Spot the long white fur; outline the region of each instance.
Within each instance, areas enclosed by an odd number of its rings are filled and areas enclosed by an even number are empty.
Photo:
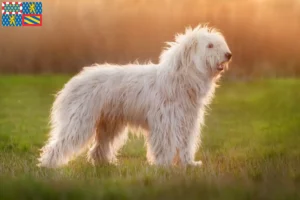
[[[45,167],[58,167],[65,164],[81,152],[91,143],[91,147],[88,153],[89,160],[94,164],[103,163],[115,163],[118,150],[125,144],[127,137],[127,126],[139,127],[146,130],[147,157],[150,164],[169,166],[173,164],[190,165],[201,165],[200,161],[194,161],[194,156],[200,143],[200,127],[204,120],[205,107],[209,104],[214,94],[216,83],[220,73],[216,68],[227,61],[224,55],[230,51],[222,35],[215,30],[204,26],[199,26],[194,29],[188,28],[184,34],[177,35],[175,42],[171,43],[162,53],[158,64],[129,64],[125,66],[121,66],[106,64],[86,67],[77,75],[70,80],[58,94],[52,108],[50,137],[47,143],[43,148],[39,160],[39,165]],[[214,48],[208,48],[207,44],[213,44]]]

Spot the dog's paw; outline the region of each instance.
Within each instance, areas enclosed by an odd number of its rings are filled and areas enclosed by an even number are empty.
[[[202,161],[194,161],[190,163],[187,165],[194,167],[198,167],[202,166]]]
[[[119,161],[115,158],[107,159],[100,159],[96,158],[96,159],[92,157],[89,156],[87,159],[88,162],[90,163],[94,166],[117,166],[119,165]]]

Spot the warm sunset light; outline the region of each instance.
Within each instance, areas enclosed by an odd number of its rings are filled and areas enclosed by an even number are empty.
[[[300,3],[296,0],[231,0],[227,1],[221,0],[208,1],[200,0],[176,0],[172,1],[164,0],[159,0],[150,1],[146,0],[84,1],[68,2],[70,1],[44,1],[44,7],[48,9],[43,15],[43,27],[38,29],[20,28],[17,33],[14,29],[7,29],[1,28],[0,37],[1,46],[7,46],[0,56],[1,72],[40,72],[44,71],[53,72],[77,72],[82,66],[98,62],[104,62],[125,63],[133,60],[146,61],[151,60],[156,61],[160,51],[164,46],[164,42],[172,40],[175,32],[183,31],[186,26],[193,26],[200,23],[207,23],[218,28],[223,31],[235,54],[233,68],[229,75],[241,75],[245,76],[262,74],[269,75],[292,75],[300,73],[299,62],[300,42],[299,38],[300,28]],[[26,51],[16,48],[18,46],[27,46]],[[16,34],[21,34],[23,37],[15,38]]]
[[[47,199],[65,200],[70,199],[149,200],[269,200],[300,199],[300,0],[58,0],[16,1],[1,0],[0,50],[0,200]]]

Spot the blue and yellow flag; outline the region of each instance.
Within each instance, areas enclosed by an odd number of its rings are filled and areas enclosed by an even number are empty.
[[[22,26],[22,15],[14,14],[10,15],[6,14],[7,15],[2,15],[2,26]]]
[[[24,2],[22,3],[23,9],[23,14],[42,14],[42,2]]]
[[[42,15],[34,14],[28,15],[24,14],[23,17],[23,26],[41,26],[42,24]]]

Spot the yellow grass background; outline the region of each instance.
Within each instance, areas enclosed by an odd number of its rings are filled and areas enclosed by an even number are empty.
[[[0,27],[0,73],[73,73],[79,71],[84,66],[96,63],[109,62],[121,64],[137,60],[141,62],[150,60],[157,62],[158,55],[164,46],[164,42],[172,40],[175,33],[183,31],[186,26],[194,26],[200,23],[207,23],[220,29],[227,39],[234,56],[232,66],[229,75],[233,77],[250,76],[300,76],[300,0],[294,0],[169,0],[65,0],[43,0],[43,27]]]

